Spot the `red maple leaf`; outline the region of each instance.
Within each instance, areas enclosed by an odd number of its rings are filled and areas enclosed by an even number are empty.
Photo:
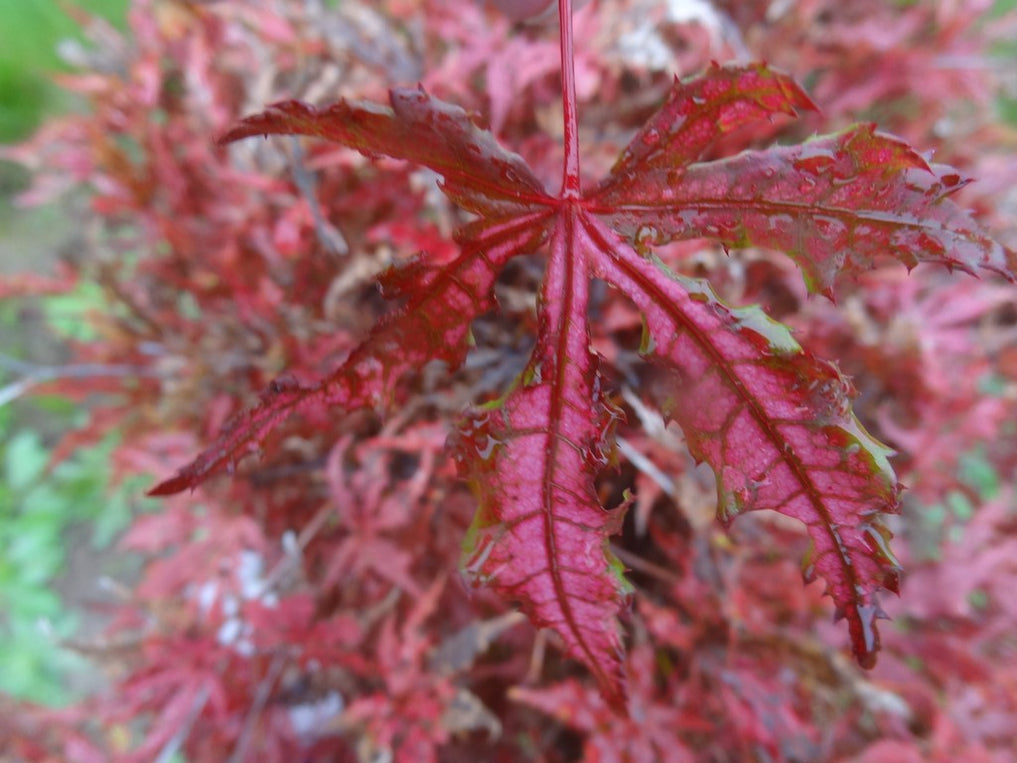
[[[634,137],[606,179],[591,193],[581,189],[570,0],[560,5],[565,151],[562,188],[548,192],[522,158],[502,147],[461,109],[416,89],[392,90],[389,105],[344,100],[322,110],[290,100],[244,120],[222,138],[223,143],[261,134],[300,134],[325,138],[365,153],[408,160],[439,173],[447,197],[478,218],[455,235],[462,251],[449,263],[421,258],[382,277],[384,291],[404,299],[404,307],[383,320],[335,372],[313,385],[277,382],[264,393],[260,404],[228,425],[213,446],[151,493],[163,496],[192,487],[254,449],[278,422],[299,408],[333,406],[343,411],[390,405],[401,381],[435,359],[457,368],[468,354],[470,321],[495,307],[493,287],[500,270],[510,258],[545,249],[548,263],[540,296],[538,340],[525,370],[500,400],[473,412],[454,448],[463,474],[474,486],[481,504],[468,539],[464,565],[468,576],[519,603],[535,624],[555,630],[568,653],[590,668],[611,706],[624,706],[623,656],[617,615],[630,591],[607,544],[625,509],[604,510],[593,480],[611,458],[615,413],[602,388],[599,357],[590,349],[589,281],[597,276],[625,294],[644,316],[643,355],[673,378],[672,395],[661,405],[683,427],[691,452],[716,472],[720,515],[727,522],[743,511],[771,509],[805,522],[814,545],[806,573],[823,577],[840,613],[847,618],[855,656],[870,667],[879,648],[877,591],[897,589],[898,571],[880,515],[897,511],[898,486],[884,447],[867,434],[850,411],[851,386],[831,363],[815,358],[758,308],[726,306],[706,282],[678,276],[652,255],[651,247],[674,239],[713,238],[726,247],[763,246],[786,251],[800,268],[811,290],[829,293],[838,276],[868,269],[877,256],[892,256],[909,266],[928,261],[971,271],[979,267],[1013,278],[1017,255],[993,242],[948,196],[965,182],[950,168],[930,165],[906,143],[865,125],[796,146],[749,152],[711,162],[699,159],[733,129],[814,106],[792,79],[763,65],[716,67],[689,81],[676,81],[665,104]]]

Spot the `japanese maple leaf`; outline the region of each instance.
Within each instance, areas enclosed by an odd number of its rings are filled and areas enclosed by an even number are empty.
[[[666,102],[631,141],[604,182],[588,193],[580,185],[570,0],[559,6],[563,77],[565,156],[561,191],[548,192],[522,158],[502,147],[461,109],[416,89],[393,89],[389,105],[344,100],[321,110],[290,100],[244,120],[222,138],[224,143],[259,134],[299,134],[324,138],[361,151],[415,162],[440,174],[442,192],[478,218],[456,234],[462,251],[451,263],[430,263],[427,255],[382,277],[386,291],[405,298],[405,307],[382,320],[337,371],[313,385],[277,382],[264,393],[260,404],[228,425],[211,448],[151,492],[160,496],[190,488],[254,449],[281,419],[307,406],[333,406],[342,411],[388,405],[399,382],[436,358],[454,369],[465,360],[471,320],[495,307],[493,286],[501,268],[514,256],[544,250],[548,261],[539,301],[539,334],[527,367],[503,398],[469,416],[455,450],[463,472],[481,501],[466,547],[464,565],[468,577],[519,603],[534,623],[557,631],[567,653],[588,666],[611,705],[623,706],[624,686],[618,614],[629,592],[619,563],[608,550],[608,537],[618,528],[625,507],[606,511],[594,490],[594,479],[609,459],[616,417],[602,389],[588,318],[589,279],[599,277],[628,296],[645,317],[644,355],[674,378],[666,412],[682,426],[692,453],[716,473],[720,517],[727,522],[743,511],[770,509],[804,521],[813,544],[806,575],[824,577],[861,665],[872,666],[878,647],[879,589],[898,590],[898,569],[880,516],[897,510],[898,486],[884,448],[864,431],[850,410],[851,386],[831,363],[815,358],[758,308],[726,306],[706,282],[675,275],[649,249],[675,239],[712,238],[726,247],[760,246],[783,250],[797,262],[811,290],[829,293],[838,276],[867,269],[878,256],[893,256],[909,267],[924,260],[970,271],[980,267],[1012,278],[1017,256],[992,241],[948,196],[964,183],[955,170],[929,164],[904,142],[864,125],[795,146],[748,152],[716,161],[698,161],[726,132],[770,117],[814,108],[807,95],[787,76],[761,65],[714,67],[695,79],[675,82]]]

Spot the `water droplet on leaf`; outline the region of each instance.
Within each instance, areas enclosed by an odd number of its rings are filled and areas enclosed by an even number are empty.
[[[660,141],[660,134],[658,130],[651,128],[644,133],[641,138],[644,145],[651,146],[657,145]]]
[[[634,245],[637,250],[645,254],[649,248],[660,243],[661,235],[659,230],[655,227],[651,225],[641,225],[637,230],[634,239]]]

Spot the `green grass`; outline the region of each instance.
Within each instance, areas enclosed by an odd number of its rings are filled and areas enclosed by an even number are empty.
[[[146,479],[134,477],[110,488],[109,461],[119,439],[114,433],[97,444],[80,449],[58,464],[51,464],[52,444],[61,432],[82,426],[87,420],[87,411],[63,397],[33,396],[0,407],[0,692],[18,699],[59,706],[75,698],[90,672],[86,662],[61,644],[78,633],[83,613],[82,592],[92,590],[99,574],[118,574],[130,560],[109,550],[135,513],[153,505],[141,495]],[[87,324],[84,316],[102,301],[96,287],[84,286],[68,294],[34,301],[55,343],[68,336],[85,341],[90,337],[74,327]],[[0,301],[0,333],[3,353],[17,357],[25,354],[22,313],[26,301]],[[0,368],[0,388],[18,378],[15,371]],[[72,557],[77,561],[70,570],[67,565]],[[66,602],[60,591],[71,591]],[[73,578],[84,573],[88,582]]]
[[[59,92],[50,81],[52,73],[63,69],[56,49],[61,39],[82,37],[76,25],[60,8],[56,0],[0,0],[0,143],[16,141],[25,137],[35,129],[46,114],[60,106]],[[88,11],[102,16],[120,25],[124,19],[128,0],[86,0],[77,4]]]
[[[1004,72],[1010,72],[1010,88],[1003,87],[997,98],[997,110],[1000,120],[1012,126],[1017,126],[1017,94],[1012,83],[1012,74],[1017,68],[1017,40],[1003,40],[995,44],[991,52],[994,57],[999,59]],[[996,0],[986,17],[986,21],[990,24],[995,20],[1005,15],[1017,12],[1017,0]]]
[[[107,482],[109,457],[117,438],[108,436],[98,447],[80,450],[70,458],[49,469],[50,452],[37,433],[23,429],[10,431],[0,416],[0,691],[13,697],[56,706],[74,698],[69,686],[72,674],[86,669],[81,659],[61,646],[61,641],[76,634],[79,617],[53,588],[65,571],[69,540],[75,527],[85,529],[96,552],[107,548],[140,506],[135,505],[136,481],[110,492]]]
[[[137,508],[137,484],[108,490],[109,459],[116,440],[110,437],[97,447],[82,450],[50,469],[50,443],[37,429],[58,430],[74,427],[81,412],[61,399],[37,398],[0,407],[0,692],[20,699],[58,706],[74,698],[75,677],[87,671],[83,660],[60,645],[79,630],[81,602],[64,602],[56,588],[65,575],[72,541],[106,549]],[[70,102],[52,82],[52,74],[64,70],[56,50],[61,40],[81,37],[80,31],[55,0],[0,0],[0,142],[15,142],[29,136],[47,117],[65,108]],[[26,183],[25,173],[9,163],[0,165],[0,247],[3,269],[48,269],[56,244],[66,236],[66,215],[57,206],[25,211],[12,208],[8,198]],[[67,336],[87,341],[88,337],[70,329],[88,324],[81,317],[95,304],[95,296],[85,286],[68,295],[36,301],[33,310],[41,310],[56,342]],[[19,357],[24,349],[24,322],[20,311],[29,303],[13,300],[0,303],[0,351]],[[88,0],[77,4],[121,26],[129,0]],[[12,374],[0,371],[0,386],[13,380]]]
[[[29,136],[45,118],[66,108],[71,100],[52,81],[54,73],[66,70],[57,52],[61,40],[83,38],[76,24],[61,8],[59,0],[0,0],[0,144],[17,142]],[[0,248],[2,255],[0,273],[36,268],[44,271],[51,259],[50,254],[67,235],[66,216],[57,208],[27,210],[15,208],[11,200],[28,185],[28,173],[20,166],[0,160]],[[129,0],[72,0],[74,5],[123,27]]]

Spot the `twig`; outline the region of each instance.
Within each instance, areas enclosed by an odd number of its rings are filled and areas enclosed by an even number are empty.
[[[325,219],[317,199],[315,177],[306,169],[303,150],[298,140],[294,137],[290,139],[293,152],[293,171],[294,181],[298,189],[305,198],[310,208],[316,235],[322,246],[331,253],[337,255],[345,255],[349,253],[349,245],[340,230],[334,225]]]
[[[325,503],[304,527],[296,538],[285,549],[285,554],[273,568],[265,578],[263,587],[266,592],[273,591],[282,579],[293,569],[299,567],[303,553],[307,546],[334,513],[336,508],[330,503]]]
[[[655,578],[670,585],[677,585],[683,580],[681,576],[666,568],[648,561],[629,551],[611,543],[610,550],[618,559],[631,569]]]
[[[228,759],[227,763],[241,763],[245,760],[248,746],[253,735],[258,719],[269,699],[273,687],[278,680],[285,666],[286,662],[283,654],[277,652],[273,657],[265,676],[259,683],[246,717],[243,728],[232,753]]]
[[[627,458],[630,463],[653,480],[668,496],[675,496],[677,491],[675,482],[669,477],[647,457],[635,448],[624,437],[617,437],[616,441],[619,452]]]
[[[206,684],[197,693],[186,718],[177,731],[166,743],[155,760],[155,763],[169,763],[174,757],[189,736],[193,726],[200,714],[210,695],[210,690]]]
[[[120,364],[83,363],[58,366],[45,366],[31,363],[0,353],[0,367],[21,374],[21,378],[0,388],[0,407],[5,405],[22,396],[33,388],[46,382],[63,379],[134,377],[159,377],[160,373],[144,367]]]

